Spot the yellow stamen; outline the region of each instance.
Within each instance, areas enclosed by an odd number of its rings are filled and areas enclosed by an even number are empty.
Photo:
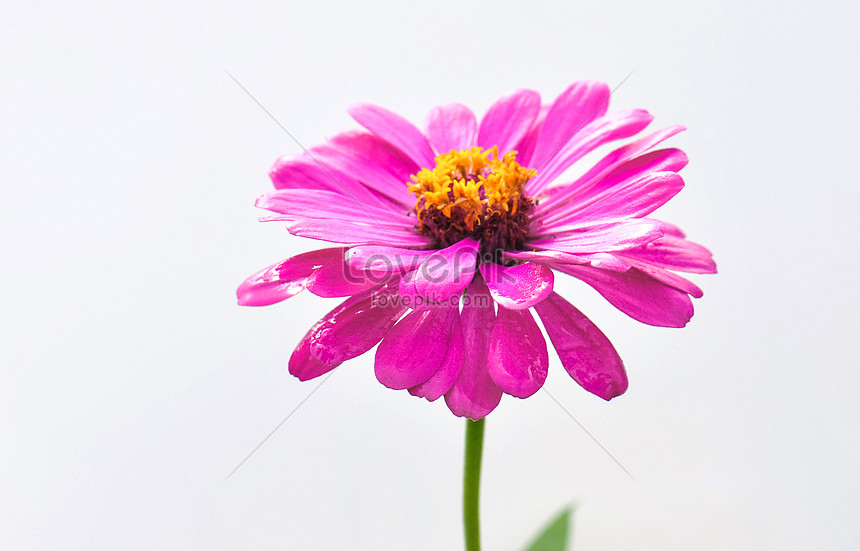
[[[416,210],[419,221],[426,210],[433,208],[440,210],[449,219],[455,207],[459,210],[469,230],[474,230],[491,211],[502,209],[512,215],[516,213],[525,182],[537,173],[520,165],[515,161],[516,151],[509,151],[500,160],[497,146],[487,150],[478,147],[441,154],[435,158],[436,166],[432,169],[424,168],[411,177],[412,181],[409,185],[409,191],[417,195]]]

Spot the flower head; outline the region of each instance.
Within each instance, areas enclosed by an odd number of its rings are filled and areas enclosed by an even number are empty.
[[[690,297],[701,297],[701,289],[674,272],[713,273],[717,270],[708,250],[687,240],[677,227],[647,217],[681,190],[684,182],[678,174],[688,161],[681,149],[655,147],[684,128],[672,126],[630,141],[608,154],[577,179],[563,177],[568,168],[598,147],[638,135],[653,118],[640,108],[606,114],[610,92],[606,84],[584,81],[572,84],[551,104],[543,105],[537,92],[521,89],[499,99],[479,122],[471,111],[458,103],[437,107],[430,111],[423,132],[400,116],[377,106],[355,105],[349,112],[366,130],[341,133],[299,156],[279,158],[270,172],[276,191],[261,195],[256,205],[276,214],[262,219],[286,222],[289,232],[339,245],[295,256],[252,275],[237,289],[240,305],[268,305],[307,290],[321,297],[350,297],[315,324],[299,343],[289,362],[290,372],[302,380],[317,377],[376,346],[375,375],[386,386],[432,400],[443,396],[454,414],[478,420],[494,410],[504,393],[523,398],[533,395],[545,382],[549,360],[546,342],[530,310],[535,310],[566,371],[586,390],[607,400],[624,393],[628,383],[623,364],[609,340],[586,316],[553,291],[554,271],[573,276],[590,285],[621,311],[646,324],[682,328],[694,314]]]

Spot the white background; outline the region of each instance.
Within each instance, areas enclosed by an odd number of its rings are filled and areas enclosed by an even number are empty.
[[[304,294],[278,306],[254,309],[235,306],[234,287],[257,269],[313,246],[276,225],[258,225],[254,197],[270,188],[266,172],[276,156],[300,149],[223,72],[228,68],[306,147],[352,124],[344,109],[354,101],[378,102],[420,123],[431,106],[458,100],[481,112],[509,88],[530,87],[551,99],[574,79],[592,78],[615,86],[636,69],[612,97],[613,107],[647,107],[658,125],[684,123],[690,130],[669,142],[690,154],[686,189],[661,213],[715,252],[721,274],[693,278],[706,290],[685,330],[651,328],[627,318],[582,284],[559,276],[558,289],[598,323],[624,357],[632,381],[628,393],[608,404],[577,388],[553,358],[547,388],[637,478],[634,483],[544,392],[524,401],[507,397],[487,421],[483,502],[484,541],[487,550],[518,550],[541,524],[567,503],[577,504],[574,550],[847,550],[860,548],[860,462],[857,340],[858,72],[857,8],[846,2],[708,2],[493,3],[141,2],[4,2],[0,19],[0,287],[4,293],[0,321],[0,549],[112,550],[459,549],[463,422],[444,407],[385,389],[373,379],[371,353],[342,366],[226,483],[223,479],[316,385],[289,377],[286,358],[306,329],[336,303]]]

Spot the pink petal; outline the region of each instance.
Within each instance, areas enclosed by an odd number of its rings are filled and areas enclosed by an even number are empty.
[[[603,224],[619,222],[631,218],[640,218],[648,215],[667,202],[684,188],[684,183],[681,176],[673,172],[659,172],[642,175],[637,178],[612,187],[600,195],[591,197],[589,201],[580,201],[567,215],[575,221],[565,224],[539,220],[545,224],[538,227],[535,236],[577,230]]]
[[[410,308],[417,309],[424,306],[427,301],[420,297],[417,292],[415,282],[418,273],[417,269],[405,273],[401,277],[398,288],[399,295],[402,299]]]
[[[314,325],[301,340],[290,358],[289,368],[291,374],[303,381],[315,378],[327,373],[345,361],[362,354],[371,348],[385,335],[385,331],[393,325],[397,318],[386,324],[382,315],[383,323],[379,323],[380,314],[386,309],[366,310],[368,302],[379,296],[369,291],[347,299]],[[347,342],[343,343],[336,342],[333,349],[320,351],[318,340],[327,334],[336,340],[339,334],[344,336]],[[402,309],[398,314],[396,309],[389,308],[391,315],[402,316]],[[368,322],[362,327],[362,321]],[[352,351],[346,350],[352,345]]]
[[[508,267],[493,263],[480,265],[480,270],[488,286],[493,299],[500,305],[508,309],[517,310],[527,309],[545,298],[551,293],[553,288],[554,276],[551,269],[541,264],[528,262],[523,264]]]
[[[305,154],[298,156],[281,156],[270,170],[269,175],[276,189],[299,189],[320,190],[334,192],[354,203],[376,206],[391,206],[391,201],[386,199],[380,194],[370,189],[353,177],[337,170],[332,167],[325,167],[315,159]]]
[[[510,251],[504,253],[504,257],[517,261],[532,261],[545,264],[549,267],[556,263],[582,265],[586,265],[619,271],[627,271],[632,265],[614,253],[595,253],[573,254],[549,250],[542,251]]]
[[[663,222],[665,234],[669,236],[680,238],[685,238],[686,236],[684,232],[677,226],[666,222]]]
[[[310,337],[314,329],[312,329],[300,342],[290,357],[288,366],[290,374],[296,377],[301,381],[306,381],[320,376],[332,370],[343,363],[339,362],[329,364],[325,364],[316,359],[311,352],[311,341]]]
[[[669,271],[637,260],[629,259],[630,265],[649,276],[660,282],[673,287],[690,295],[695,298],[702,298],[703,292],[698,286],[681,276]]]
[[[598,180],[619,168],[633,159],[641,156],[667,139],[685,130],[683,125],[673,125],[656,131],[640,139],[619,148],[607,155],[590,170],[580,178],[580,182],[584,184],[590,180]],[[686,159],[682,159],[682,164],[686,165]]]
[[[488,371],[494,382],[506,393],[521,398],[527,398],[539,390],[546,380],[548,368],[548,355],[545,340],[539,328],[528,310],[511,310],[500,305],[493,330],[488,357]]]
[[[397,274],[367,272],[350,266],[344,259],[344,251],[337,262],[331,262],[315,270],[308,279],[307,287],[310,292],[318,296],[327,298],[351,296],[368,289],[379,286],[394,278]]]
[[[310,351],[314,358],[324,364],[338,363],[359,356],[373,347],[385,336],[407,309],[393,300],[389,292],[378,289],[371,289],[349,298],[323,318],[309,331],[305,338],[310,340]]]
[[[689,296],[684,292],[665,284],[634,268],[624,272],[609,271],[587,266],[566,265],[558,264],[554,268],[582,280],[596,290],[614,306],[634,319],[649,325],[665,327],[684,327],[693,315],[693,307]]]
[[[459,315],[455,315],[451,332],[451,336],[444,361],[439,369],[426,381],[409,389],[410,394],[418,397],[422,397],[432,402],[444,395],[452,386],[457,379],[462,366],[464,355],[464,338],[460,321]]]
[[[390,203],[385,207],[359,203],[341,194],[328,191],[296,189],[275,191],[260,195],[254,206],[284,215],[275,219],[299,220],[306,219],[329,219],[337,221],[348,221],[394,227],[397,231],[414,226],[414,218],[407,217],[407,209],[403,207],[396,207]]]
[[[458,305],[445,308],[439,307],[411,312],[398,322],[382,341],[376,353],[375,362],[375,373],[379,382],[388,387],[397,390],[413,387],[426,381],[440,369],[446,357],[454,320],[459,314]]]
[[[559,95],[550,108],[532,155],[533,165],[540,166],[546,162],[576,134],[589,123],[601,117],[606,113],[609,104],[610,90],[606,84],[594,81],[580,81],[574,83]]]
[[[649,152],[633,158],[619,165],[613,170],[588,186],[587,193],[582,194],[578,197],[597,197],[610,191],[618,186],[652,173],[669,172],[679,172],[688,164],[689,160],[687,156],[682,150],[675,148],[668,148]]]
[[[559,263],[582,264],[587,264],[590,262],[581,255],[576,255],[559,251],[547,250],[539,250],[535,251],[504,251],[503,257],[516,261],[533,261],[543,263]]]
[[[498,146],[500,156],[513,149],[528,132],[536,118],[540,109],[540,96],[536,91],[520,89],[512,92],[504,96],[492,105],[481,121],[477,145],[487,149]]]
[[[359,223],[354,221],[343,221],[316,219],[288,220],[287,229],[294,235],[349,245],[382,244],[403,247],[414,247],[419,248],[431,245],[433,241],[417,233],[411,228],[398,230],[390,226],[374,224]]]
[[[599,180],[589,182],[575,191],[572,191],[578,181],[566,186],[561,186],[551,198],[541,203],[532,215],[548,225],[554,220],[570,218],[574,212],[601,198],[650,174],[664,172],[677,172],[687,164],[687,157],[682,150],[674,149],[666,149],[647,153],[624,163]]]
[[[295,156],[289,156],[285,155],[278,158],[268,173],[275,189],[315,189],[336,192],[343,190],[337,179],[329,175],[324,168],[314,162],[312,158],[305,155]],[[350,183],[356,183],[360,188],[360,183],[348,177]]]
[[[683,126],[677,125],[662,129],[647,136],[617,149],[607,155],[586,173],[571,184],[565,186],[564,193],[553,197],[539,206],[540,209],[556,204],[556,200],[566,200],[582,192],[631,161],[670,137],[684,130]],[[673,162],[677,163],[676,171],[681,169],[686,163],[686,156],[679,157],[677,153],[673,153]],[[662,170],[670,170],[668,167]]]
[[[702,246],[677,236],[669,235],[664,235],[664,237],[637,248],[625,250],[623,253],[624,257],[641,261],[657,267],[693,273],[716,273],[716,265],[709,250]]]
[[[639,109],[628,109],[619,111],[605,116],[593,121],[575,133],[573,137],[552,153],[545,159],[541,158],[536,150],[531,163],[532,167],[537,170],[537,175],[526,183],[526,194],[532,196],[537,195],[547,186],[578,160],[595,149],[609,142],[634,135],[646,127],[651,121],[653,117],[646,111]],[[545,161],[538,164],[534,161]]]
[[[476,140],[477,124],[475,116],[469,108],[461,104],[449,104],[433,108],[428,115],[425,124],[426,133],[431,144],[439,154],[447,153],[452,150],[463,150],[473,146]]]
[[[473,239],[467,238],[444,249],[436,251],[422,262],[415,276],[415,289],[418,295],[430,302],[437,303],[445,302],[453,297],[459,297],[473,279],[477,261],[476,257],[480,243]]]
[[[649,219],[633,219],[579,232],[560,233],[555,236],[537,239],[529,240],[528,245],[534,247],[561,251],[575,254],[621,250],[641,246],[663,236],[662,222]]]
[[[518,152],[517,159],[522,166],[531,167],[531,163],[535,146],[537,142],[548,112],[552,105],[542,105],[535,120],[530,129],[515,147]]]
[[[415,197],[408,192],[407,185],[410,176],[419,170],[418,164],[401,151],[379,137],[359,131],[352,131],[339,134],[331,138],[324,143],[310,149],[310,154],[326,168],[349,174],[368,187],[407,207],[412,207]]]
[[[463,325],[464,343],[464,357],[461,371],[455,383],[445,394],[446,404],[455,415],[476,420],[483,418],[497,406],[501,399],[502,391],[489,375],[487,366],[490,337],[492,333],[495,315],[492,299],[482,278],[476,276],[466,292],[461,320]]]
[[[609,400],[624,393],[629,385],[623,363],[609,340],[590,320],[571,304],[554,292],[552,295],[535,308],[538,313],[563,366],[574,380],[586,390],[604,399]]]
[[[461,293],[455,294],[446,298],[441,297],[433,293],[428,296],[437,300],[432,300],[418,293],[416,286],[416,282],[418,275],[418,270],[413,270],[402,274],[398,286],[399,300],[406,306],[412,309],[419,310],[429,308],[444,307],[459,303]]]
[[[598,253],[593,253],[578,255],[581,259],[586,260],[589,265],[593,267],[623,272],[629,270],[631,266],[631,264],[620,257],[616,253],[612,253],[596,252]]]
[[[355,104],[348,109],[349,114],[360,124],[373,133],[404,152],[420,166],[432,168],[435,164],[434,159],[434,154],[427,140],[420,130],[403,117],[384,108],[369,104]]]
[[[342,262],[343,253],[344,249],[338,247],[313,251],[295,256],[258,272],[245,280],[237,290],[238,304],[245,306],[261,306],[273,304],[286,299],[304,290],[308,279],[315,270],[323,266]]]

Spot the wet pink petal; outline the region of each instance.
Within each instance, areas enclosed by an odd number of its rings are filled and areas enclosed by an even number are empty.
[[[438,307],[410,312],[390,331],[380,344],[375,356],[375,373],[379,382],[390,388],[398,390],[413,387],[426,381],[439,371],[446,357],[455,317],[459,316],[458,305],[447,307]]]
[[[536,144],[532,157],[535,165],[542,165],[549,161],[561,148],[589,123],[603,116],[607,112],[611,92],[608,86],[604,83],[593,81],[579,81],[572,84],[556,98],[549,110]]]
[[[279,269],[283,264],[276,264],[259,271],[246,279],[238,288],[236,293],[239,306],[265,306],[277,303],[298,294],[306,288],[306,281],[312,270],[302,271],[286,271],[282,273]]]
[[[426,133],[432,146],[440,154],[447,153],[451,150],[462,150],[471,147],[475,144],[477,129],[477,124],[475,116],[469,108],[461,104],[454,103],[433,108],[429,113],[425,122]]]
[[[246,279],[237,290],[238,304],[245,306],[261,306],[273,304],[279,302],[297,294],[306,288],[307,280],[315,270],[327,265],[336,265],[342,262],[344,248],[335,248],[323,249],[297,255],[260,271]]]
[[[631,263],[614,253],[607,253],[599,252],[597,253],[593,253],[580,255],[580,258],[587,260],[590,266],[598,268],[622,272],[626,271],[631,268]]]
[[[667,270],[633,259],[628,259],[629,264],[638,270],[660,282],[675,288],[688,294],[695,298],[701,298],[704,292],[696,285],[685,278]]]
[[[461,369],[464,357],[464,338],[460,321],[459,315],[455,315],[446,355],[441,367],[426,381],[409,389],[410,394],[418,397],[422,397],[432,402],[444,395],[452,386],[457,379]]]
[[[417,269],[404,273],[401,277],[398,287],[399,296],[412,308],[416,308],[416,304],[419,302],[426,302],[418,296],[415,283],[418,271]]]
[[[481,120],[477,143],[477,145],[487,149],[498,146],[501,155],[515,147],[529,131],[540,109],[540,96],[536,91],[520,89],[505,95],[493,104]]]
[[[389,306],[380,306],[378,299],[374,307],[374,299],[385,295],[367,291],[346,300],[320,320],[306,333],[291,356],[289,363],[289,372],[303,381],[317,377],[330,371],[345,361],[361,354],[373,347],[379,341],[402,314],[404,310]],[[378,288],[375,292],[382,293]]]
[[[304,337],[310,341],[310,352],[315,359],[324,364],[338,363],[359,356],[373,347],[385,336],[407,309],[395,301],[392,294],[381,289],[371,289],[349,298],[319,321]]]
[[[314,328],[306,334],[292,354],[289,360],[288,367],[289,373],[297,378],[301,381],[306,381],[320,376],[338,367],[343,362],[337,362],[329,364],[325,364],[316,359],[311,353],[311,341],[310,337]]]
[[[608,271],[588,266],[580,266],[565,264],[557,264],[554,268],[582,280],[596,290],[614,306],[634,319],[645,324],[664,327],[684,327],[693,315],[693,305],[687,293],[665,284],[639,270],[632,268],[625,272]]]
[[[434,250],[418,250],[393,247],[368,245],[353,247],[347,250],[346,259],[349,266],[362,271],[367,271],[375,274],[398,273],[404,273],[408,271],[416,270],[426,258],[433,254]]]
[[[508,309],[521,310],[529,308],[542,300],[551,293],[553,288],[554,276],[551,269],[541,264],[531,262],[527,262],[522,264],[508,267],[493,263],[480,265],[480,271],[489,288],[492,297],[499,305]]]
[[[499,404],[503,391],[489,376],[487,364],[490,338],[492,334],[495,316],[493,302],[485,283],[481,277],[475,277],[468,289],[464,298],[464,306],[461,316],[464,338],[464,358],[460,373],[455,383],[445,394],[446,404],[455,415],[477,420],[486,416]]]
[[[649,219],[635,219],[610,224],[596,228],[577,232],[561,232],[554,236],[528,240],[528,246],[577,254],[622,250],[640,246],[662,237],[663,233],[663,226],[661,222]]]
[[[503,253],[505,258],[521,261],[532,261],[545,264],[549,267],[556,263],[581,265],[585,265],[618,271],[625,271],[632,267],[630,263],[614,253],[593,253],[573,254],[549,250],[540,251],[516,251]]]
[[[489,347],[488,364],[489,373],[495,383],[506,393],[521,398],[527,398],[539,390],[545,382],[548,369],[548,355],[545,340],[539,328],[528,310],[514,310],[499,306]]]
[[[585,315],[557,294],[553,294],[535,308],[538,313],[563,366],[574,380],[586,390],[604,399],[609,400],[624,393],[629,385],[623,363],[609,340]]]
[[[590,262],[581,255],[576,255],[559,251],[549,250],[538,250],[534,251],[506,251],[502,254],[505,258],[517,261],[531,261],[550,264],[555,263],[586,264]]]
[[[472,281],[477,263],[476,257],[480,243],[473,239],[467,238],[444,249],[436,251],[422,262],[415,276],[415,287],[417,294],[430,302],[439,303],[460,295]]]
[[[537,251],[528,254],[534,261],[544,264],[551,268],[557,263],[566,264],[583,265],[587,265],[615,271],[625,271],[632,267],[630,263],[620,257],[615,253],[582,253],[574,255],[555,251]],[[512,258],[518,258],[518,255]]]
[[[329,263],[315,270],[307,280],[307,287],[310,292],[318,296],[327,298],[351,296],[365,290],[382,285],[397,276],[392,273],[378,273],[362,271],[351,266],[345,261],[343,251],[339,261]]]
[[[405,153],[421,167],[434,167],[434,154],[427,140],[420,130],[403,117],[384,108],[369,104],[355,104],[348,109],[349,114],[360,124],[373,133],[396,147]]]

